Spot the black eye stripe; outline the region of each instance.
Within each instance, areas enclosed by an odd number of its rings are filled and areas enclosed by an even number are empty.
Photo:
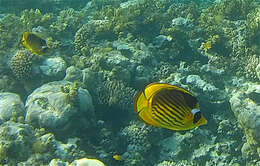
[[[195,124],[196,123],[201,119],[201,112],[199,111],[200,112],[196,112],[194,115],[193,123]]]

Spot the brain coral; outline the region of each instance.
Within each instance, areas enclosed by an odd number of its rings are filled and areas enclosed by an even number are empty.
[[[11,69],[15,76],[19,79],[26,79],[30,77],[31,72],[32,68],[33,54],[32,54],[27,50],[20,50],[11,58],[10,63],[10,65]]]

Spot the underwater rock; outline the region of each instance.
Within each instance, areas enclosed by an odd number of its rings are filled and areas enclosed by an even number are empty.
[[[66,62],[60,57],[50,57],[52,58],[48,58],[44,60],[40,66],[40,69],[44,75],[55,78],[57,80],[63,77],[64,77],[66,68]]]
[[[209,131],[196,128],[198,129],[190,130],[190,132],[182,133],[182,134],[177,132],[177,133],[172,134],[172,136],[166,138],[159,141],[158,144],[161,148],[160,158],[164,160],[178,161],[183,159],[187,160],[192,157],[193,152],[198,148],[206,146],[208,144],[213,144],[215,140],[214,138],[209,139],[211,133]],[[189,152],[189,155],[186,153]],[[188,144],[186,143],[189,142]],[[199,164],[202,165],[204,164]]]
[[[206,82],[199,77],[201,76],[195,75],[190,75],[186,78],[186,82],[189,84],[193,84],[194,85],[205,92],[213,92],[217,90],[218,89],[214,86]]]
[[[105,52],[100,52],[94,53],[90,60],[90,61],[93,65],[93,67],[100,67],[102,70],[107,72],[113,76],[120,80],[122,80],[125,82],[130,82],[131,80],[131,76],[132,76],[131,72],[134,67],[134,64],[131,63],[131,59],[121,54],[121,52],[116,50],[111,50],[113,51]]]
[[[25,114],[25,109],[24,104],[21,100],[19,96],[19,95],[12,93],[4,92],[6,93],[0,93],[0,123],[1,125],[1,121],[4,122],[9,120],[12,118],[16,118],[20,117],[20,116],[24,118]]]
[[[172,21],[172,26],[177,26],[175,25],[179,26],[182,26],[187,24],[188,22],[188,20],[182,17],[177,17],[179,18],[174,18]]]
[[[82,80],[83,74],[81,70],[74,66],[71,66],[67,68],[66,71],[66,75],[64,79],[64,80],[73,82],[76,81]]]
[[[171,136],[166,138],[159,141],[160,151],[160,159],[165,161],[169,160],[169,163],[177,162],[171,165],[179,165],[176,163],[187,162],[185,165],[219,165],[217,164],[224,165],[242,165],[243,161],[239,150],[239,146],[241,143],[241,141],[237,141],[237,138],[234,138],[234,140],[230,139],[230,133],[225,132],[225,138],[221,135],[213,135],[210,131],[197,128],[188,132],[184,133],[175,133]],[[231,123],[229,130],[234,129],[234,125]],[[236,131],[234,134],[237,135]]]
[[[198,75],[188,75],[186,78],[186,84],[191,85],[192,85],[194,91],[195,90],[198,94],[199,92],[201,96],[200,96],[203,100],[208,101],[221,103],[225,101],[227,99],[227,95],[224,90],[222,90],[216,87],[210,83],[207,82]]]
[[[158,48],[162,47],[168,43],[168,42],[172,41],[172,37],[163,35],[160,35],[156,37],[155,38],[153,42],[154,46]]]
[[[56,82],[51,82],[43,85],[35,90],[29,96],[26,101],[26,112],[27,110],[25,121],[31,124],[35,127],[43,127],[49,129],[53,131],[60,131],[66,130],[69,126],[73,124],[72,118],[74,117],[78,120],[81,118],[89,118],[93,113],[94,109],[92,103],[92,99],[88,91],[77,86],[77,85],[67,81],[54,81]]]
[[[260,157],[260,147],[259,149],[260,141],[260,108],[260,85],[258,84],[254,84],[250,83],[243,86],[249,89],[242,88],[234,93],[233,94],[230,100],[231,106],[231,108],[237,118],[237,119],[239,123],[242,127],[243,128],[246,135],[247,141],[243,146],[242,151],[243,157],[250,159],[254,158],[256,159]]]
[[[50,133],[45,134],[40,136],[38,134],[40,133],[36,133],[37,138],[33,140],[31,144],[32,146],[31,148],[31,152],[33,152],[26,161],[20,162],[19,161],[18,166],[33,165],[44,165],[48,163],[53,166],[58,165],[56,164],[61,165],[68,166],[70,161],[71,162],[79,158],[86,156],[86,154],[84,151],[80,150],[78,146],[79,138],[69,138],[66,144],[60,141],[56,140],[54,134]]]
[[[115,47],[119,52],[120,50],[121,54],[127,57],[131,56],[133,54],[134,50],[134,48],[127,43],[126,42],[118,41],[114,41],[113,43],[113,47]]]
[[[55,159],[51,160],[51,161],[48,166],[69,166],[69,163],[67,162],[63,162],[62,160],[58,159]]]
[[[176,133],[171,136],[164,139],[159,142],[159,146],[160,146],[162,151],[161,152],[161,157],[165,159],[166,158],[167,160],[168,156],[170,158],[173,156],[177,157],[181,152],[182,151],[181,142],[188,138],[191,138],[192,136],[193,135],[188,133],[184,135],[180,135],[179,133]]]
[[[128,1],[120,3],[120,8],[129,8],[131,6],[136,5],[138,1],[136,0],[128,0]]]
[[[223,89],[219,89],[219,87],[216,87],[213,83],[217,84],[216,83],[211,81],[209,83],[207,79],[204,78],[203,80],[199,75],[188,75],[186,78],[186,84],[192,86],[192,90],[196,91],[200,96],[202,99],[203,100],[208,101],[221,103],[228,99],[228,95],[227,94]],[[216,72],[214,75],[216,74],[219,75]],[[212,72],[211,74],[213,74]]]
[[[237,146],[235,142],[233,141],[230,141],[226,142],[216,143],[214,144],[201,146],[201,147],[195,150],[191,159],[192,161],[196,161],[198,163],[202,163],[198,165],[216,165],[217,162],[217,165],[240,165],[240,163],[242,160],[240,155],[237,159],[237,157],[233,157],[233,156],[236,152],[233,147],[235,147]]]
[[[96,159],[81,158],[83,159],[76,160],[69,165],[70,166],[104,166],[106,165],[102,162]]]
[[[128,58],[124,56],[120,53],[116,51],[114,51],[116,52],[112,51],[108,53],[108,56],[104,65],[106,65],[108,67],[121,66],[123,67],[131,65],[129,60]]]
[[[30,126],[31,125],[12,122],[4,122],[0,127],[0,164],[9,163],[16,163],[16,162],[25,160],[30,155],[33,142],[35,141],[35,134],[34,129]]]
[[[256,74],[260,82],[260,63],[259,63],[256,68]]]
[[[80,140],[77,138],[70,138],[66,141],[68,142],[65,144],[59,141],[54,140],[54,143],[56,148],[54,152],[55,156],[60,159],[64,161],[72,161],[78,158],[80,158],[87,155],[86,154],[84,151],[80,150],[79,151],[78,145],[77,145]]]
[[[217,76],[223,75],[224,71],[223,69],[219,69],[209,64],[206,64],[201,66],[201,71],[216,75]]]
[[[164,161],[160,163],[155,165],[156,166],[176,166],[176,162],[168,161],[164,160],[166,161]]]

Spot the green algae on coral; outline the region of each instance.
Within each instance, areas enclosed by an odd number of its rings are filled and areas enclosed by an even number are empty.
[[[70,84],[63,86],[61,86],[61,92],[67,94],[65,95],[66,97],[67,102],[74,106],[77,106],[79,101],[77,100],[79,100],[78,97],[78,90],[80,87],[80,83],[76,82],[75,81],[72,85],[68,85]]]

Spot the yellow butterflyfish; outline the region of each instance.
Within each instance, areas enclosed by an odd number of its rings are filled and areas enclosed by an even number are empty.
[[[30,32],[24,32],[22,38],[22,42],[25,47],[35,54],[40,55],[47,53],[48,53],[49,49],[45,40],[38,35],[34,33]]]
[[[207,121],[202,114],[200,110],[198,101],[196,97],[192,93],[185,89],[178,86],[169,84],[161,83],[151,83],[145,87],[144,91],[139,92],[136,97],[134,103],[135,109],[139,116],[144,122],[153,126],[165,128],[173,130],[188,130],[202,125],[207,124]]]

